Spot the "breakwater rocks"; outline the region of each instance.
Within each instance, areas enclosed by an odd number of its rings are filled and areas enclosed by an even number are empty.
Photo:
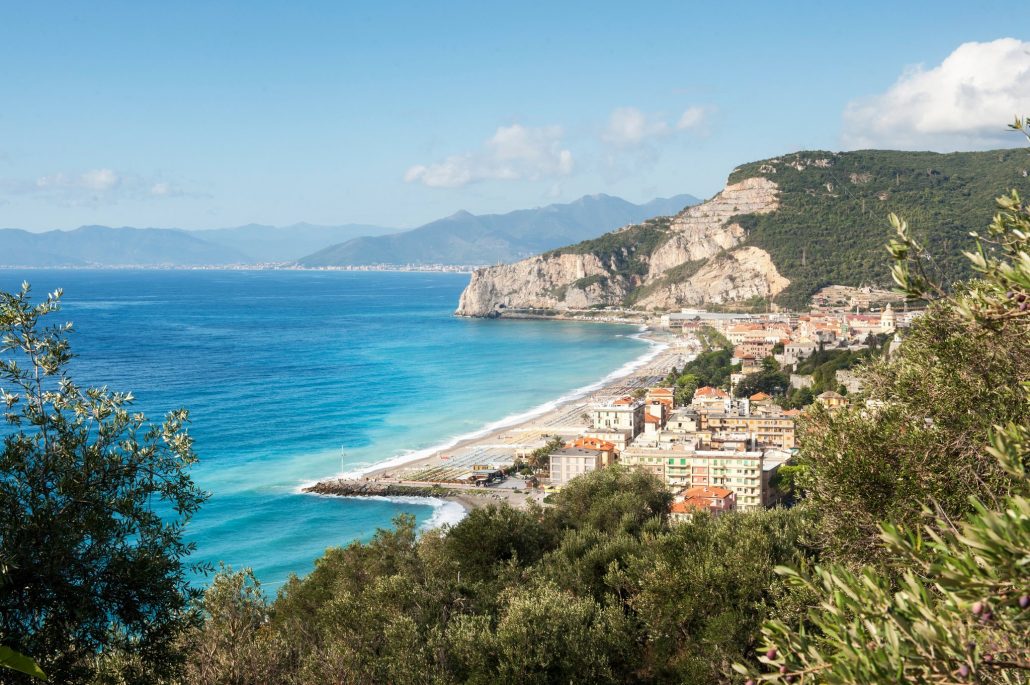
[[[438,486],[424,486],[406,485],[376,481],[334,479],[320,482],[303,489],[303,492],[325,495],[346,496],[352,497],[375,496],[442,497],[452,493],[448,489]]]

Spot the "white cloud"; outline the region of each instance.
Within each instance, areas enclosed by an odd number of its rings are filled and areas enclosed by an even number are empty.
[[[880,147],[921,148],[945,151],[1026,144],[1004,128],[1016,116],[1030,114],[1030,43],[1011,38],[1006,38],[984,43],[974,42],[962,44],[937,66],[927,69],[920,65],[906,69],[895,84],[884,93],[850,102],[845,111],[842,141],[847,148]]]
[[[121,181],[120,175],[109,169],[94,169],[75,175],[60,172],[40,177],[36,180],[35,186],[41,190],[80,189],[91,191],[102,192],[110,190],[118,186]]]
[[[118,203],[123,200],[136,200],[150,198],[193,197],[209,197],[202,193],[190,193],[170,181],[117,172],[108,168],[96,168],[81,172],[71,172],[59,171],[38,177],[33,180],[12,178],[0,178],[0,195],[17,196],[34,196],[64,206],[95,206]]]
[[[419,182],[426,186],[453,188],[487,180],[538,180],[542,178],[564,176],[570,174],[574,165],[572,153],[562,145],[563,130],[558,126],[530,127],[515,124],[499,127],[493,136],[477,151],[448,157],[440,162],[427,165],[414,165],[407,170],[404,176],[405,182]]]
[[[677,123],[676,128],[679,130],[684,130],[697,129],[705,124],[708,113],[707,107],[693,106],[684,111]]]
[[[634,107],[620,107],[611,113],[607,126],[601,135],[602,141],[615,145],[623,145],[630,146],[639,144],[648,139],[667,135],[670,131],[669,125],[664,121],[650,117],[640,110]]]
[[[609,117],[608,123],[601,135],[601,141],[617,147],[636,147],[653,140],[667,137],[679,131],[700,130],[707,121],[709,108],[693,105],[683,112],[675,123],[668,121],[661,115],[650,115],[634,107],[621,107],[614,110]]]

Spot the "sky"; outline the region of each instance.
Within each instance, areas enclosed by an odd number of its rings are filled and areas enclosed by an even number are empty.
[[[1030,114],[1030,31],[1011,2],[754,3],[622,2],[250,2],[0,2],[0,225],[37,231],[91,224],[202,228],[247,224],[359,223],[408,228],[462,210],[486,214],[573,200],[585,194],[608,193],[636,202],[683,193],[711,197],[736,165],[801,149],[985,149],[1022,144],[1005,126],[1016,114]]]

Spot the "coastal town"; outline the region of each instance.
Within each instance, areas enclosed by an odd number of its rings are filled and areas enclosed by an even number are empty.
[[[417,494],[449,497],[470,508],[502,500],[516,506],[543,501],[581,475],[616,465],[647,471],[662,481],[674,496],[669,514],[672,521],[686,520],[702,509],[716,515],[735,510],[754,510],[782,505],[787,494],[780,486],[779,469],[790,464],[796,451],[796,424],[802,413],[817,404],[831,411],[849,404],[862,390],[862,381],[852,368],[875,354],[890,355],[919,311],[895,311],[891,303],[857,299],[853,292],[842,303],[831,293],[809,313],[742,313],[685,309],[654,318],[645,336],[656,348],[640,367],[592,392],[514,426],[505,427],[413,461],[389,464],[354,478],[326,480],[307,489],[313,493],[348,495]]]

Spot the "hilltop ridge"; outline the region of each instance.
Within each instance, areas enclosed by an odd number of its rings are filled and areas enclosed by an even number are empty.
[[[467,316],[498,316],[514,310],[568,310],[611,306],[651,311],[703,305],[805,307],[814,293],[827,285],[890,285],[883,246],[891,235],[886,218],[891,211],[905,217],[935,258],[935,267],[949,281],[970,275],[958,247],[968,232],[982,227],[992,211],[998,188],[1027,188],[1030,155],[1019,149],[945,154],[867,150],[850,152],[803,151],[746,164],[733,170],[724,189],[708,200],[674,215],[627,226],[600,237],[543,253],[516,263],[477,270],[462,295],[456,313]]]

